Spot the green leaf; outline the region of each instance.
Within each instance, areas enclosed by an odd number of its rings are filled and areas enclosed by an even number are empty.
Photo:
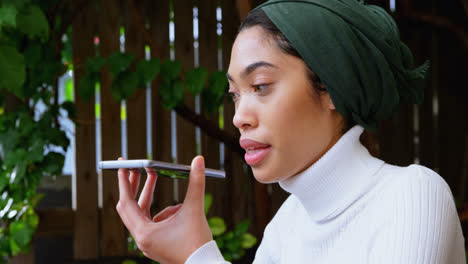
[[[27,5],[24,9],[20,10],[16,18],[17,28],[22,32],[27,35],[31,38],[39,37],[43,42],[49,38],[49,25],[47,19],[45,15],[39,7],[35,5]]]
[[[206,82],[207,76],[208,75],[207,71],[203,68],[197,68],[193,70],[186,73],[186,82],[187,88],[194,96],[199,94],[202,90]]]
[[[18,245],[15,240],[10,238],[9,243],[10,241],[10,245],[11,253],[12,255],[16,255],[20,253],[21,251],[21,249]]]
[[[6,262],[1,262],[1,259],[7,256],[10,251],[10,245],[8,237],[3,234],[3,231],[0,227],[0,263],[5,264],[8,262],[4,261]]]
[[[28,209],[27,215],[26,213],[25,218],[25,222],[29,228],[34,229],[36,229],[39,223],[39,217],[30,206]]]
[[[225,239],[226,241],[234,239],[234,233],[231,231],[227,232],[225,235]]]
[[[24,52],[25,64],[29,67],[34,67],[32,68],[39,67],[39,69],[42,65],[41,63],[40,65],[42,52],[41,50],[41,46],[39,44],[35,43],[34,44],[28,45]]]
[[[178,80],[168,82],[163,80],[162,84],[160,88],[160,94],[163,102],[162,103],[164,108],[167,109],[171,109],[179,105],[183,102],[184,91],[184,87],[183,83],[180,79]]]
[[[95,74],[92,74],[87,72],[80,80],[78,84],[78,93],[82,99],[86,102],[95,94],[95,88],[96,84],[99,80],[99,76]]]
[[[232,253],[228,252],[223,252],[222,255],[223,253],[223,258],[227,261],[231,262],[233,258],[232,257]]]
[[[245,255],[245,250],[241,248],[239,249],[235,252],[234,251],[232,255],[234,260],[238,260]]]
[[[211,114],[216,112],[219,108],[223,101],[228,85],[225,72],[218,71],[211,73],[210,77],[209,86],[203,90],[202,95],[202,103],[204,111]]]
[[[2,151],[0,151],[0,158],[2,159],[6,159],[6,155],[16,148],[17,148],[17,144],[19,144],[20,138],[20,134],[14,129],[10,129],[3,133],[0,133],[0,147]]]
[[[0,30],[1,30],[3,26],[16,27],[16,22],[17,10],[15,6],[11,5],[4,5],[0,7]]]
[[[220,249],[224,248],[224,240],[222,236],[219,236],[215,238],[215,241],[219,249],[220,247]]]
[[[72,119],[76,118],[76,111],[77,113],[76,107],[74,103],[70,101],[65,101],[65,102],[61,104],[61,108],[65,109],[67,111],[68,117]]]
[[[222,71],[216,71],[211,73],[210,78],[210,89],[213,93],[215,95],[218,97],[222,97],[225,94],[228,87],[228,82],[226,77],[226,73]]]
[[[184,83],[179,79],[180,80],[175,80],[173,87],[174,95],[178,106],[181,102],[182,103],[184,96]]]
[[[25,87],[25,96],[31,97],[39,95],[38,94],[37,88],[43,86],[44,84],[49,85],[55,85],[56,77],[61,75],[66,72],[67,67],[55,58],[54,48],[43,45],[41,47],[33,42],[32,46],[26,50],[29,53],[25,54],[25,57],[27,69],[27,81]]]
[[[4,45],[0,45],[0,90],[5,89],[5,88],[11,92],[16,96],[23,99],[24,93],[23,86],[25,79],[26,75],[25,68],[25,64],[23,55],[17,51],[15,47]]]
[[[41,139],[35,139],[29,147],[29,151],[27,153],[27,157],[26,157],[28,161],[33,162],[42,161],[44,157],[44,148],[45,142]]]
[[[31,0],[4,0],[0,1],[1,2],[6,5],[13,5],[18,9],[22,8],[24,5],[31,2]]]
[[[218,109],[222,101],[222,98],[218,98],[213,92],[211,89],[204,89],[202,92],[202,106],[204,111],[210,114],[211,114],[215,113]]]
[[[49,152],[45,157],[42,163],[41,162],[41,166],[43,169],[44,173],[47,173],[51,175],[61,175],[62,170],[64,163],[65,158],[62,154],[54,152]]]
[[[241,244],[242,248],[247,249],[248,249],[254,246],[257,242],[257,240],[253,235],[249,233],[246,233],[242,235]]]
[[[47,129],[47,138],[51,144],[62,147],[64,152],[66,152],[68,147],[70,143],[70,141],[66,135],[66,133],[62,130],[60,128],[55,127]]]
[[[21,221],[15,221],[10,224],[9,229],[11,238],[15,243],[16,246],[21,250],[26,247],[31,240],[34,232],[34,228],[32,228]]]
[[[213,236],[218,236],[222,234],[226,231],[226,225],[223,219],[219,217],[213,217],[208,220],[208,222],[209,226],[213,234]]]
[[[111,76],[113,79],[121,72],[125,71],[130,65],[134,58],[134,54],[127,54],[119,52],[113,52],[109,57],[107,61],[109,65],[109,69]]]
[[[106,63],[106,60],[103,58],[99,56],[94,56],[96,57],[91,57],[87,59],[86,66],[86,71],[90,73],[100,73],[100,72],[102,68]]]
[[[158,58],[154,58],[148,61],[144,60],[142,60],[137,64],[137,71],[140,79],[139,86],[142,87],[146,87],[146,84],[152,81],[157,77],[160,72],[161,65],[159,60]]]
[[[119,102],[128,98],[136,89],[138,85],[138,75],[135,71],[126,70],[126,71],[119,73],[113,81],[112,80],[111,92],[114,99]]]
[[[178,76],[181,70],[181,66],[180,62],[176,61],[166,60],[168,61],[163,62],[161,66],[161,76],[164,82],[165,81],[171,81],[177,79]]]
[[[241,250],[241,242],[239,240],[235,239],[232,239],[226,242],[226,248],[230,250],[233,254],[237,252],[240,248]],[[233,257],[234,259],[234,254]]]
[[[13,168],[18,162],[19,161],[25,160],[27,153],[27,152],[25,149],[17,147],[16,149],[12,151],[7,153],[5,157],[4,163],[5,167],[9,168]]]
[[[212,194],[210,193],[206,193],[204,197],[204,211],[205,215],[207,214],[212,204],[213,198]]]
[[[238,236],[239,236],[247,232],[248,228],[249,228],[250,222],[249,220],[244,220],[240,222],[239,222],[236,227],[234,231],[235,235]]]

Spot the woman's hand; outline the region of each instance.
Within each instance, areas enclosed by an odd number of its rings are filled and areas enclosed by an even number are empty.
[[[140,172],[131,170],[130,174],[127,169],[119,169],[118,173],[120,198],[116,208],[123,222],[134,238],[138,247],[145,256],[161,263],[169,263],[173,264],[184,263],[192,253],[203,245],[213,239],[204,212],[204,193],[205,185],[204,160],[202,156],[196,156],[192,162],[187,193],[183,204],[167,207],[154,217],[149,214],[157,178],[156,172],[147,171],[148,177],[137,204],[136,200],[140,178]]]

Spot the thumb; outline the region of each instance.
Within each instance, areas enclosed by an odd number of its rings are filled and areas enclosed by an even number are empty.
[[[191,169],[189,177],[189,183],[185,199],[184,200],[184,205],[186,204],[192,207],[199,207],[199,206],[203,209],[204,194],[205,186],[205,167],[204,160],[203,156],[197,156],[192,160]]]

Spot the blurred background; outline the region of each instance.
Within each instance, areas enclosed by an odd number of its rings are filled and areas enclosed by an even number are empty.
[[[207,167],[226,170],[227,180],[207,180],[205,210],[212,230],[224,256],[235,263],[251,263],[265,226],[288,195],[276,184],[265,185],[257,183],[243,160],[243,152],[238,145],[238,132],[231,122],[234,112],[233,103],[225,97],[226,89],[225,71],[228,67],[231,47],[240,23],[250,10],[265,1],[247,0],[34,0],[0,0],[0,263],[152,263],[139,253],[115,210],[118,199],[117,173],[96,169],[99,160],[114,160],[121,156],[127,159],[151,159],[189,164],[195,155],[204,154]],[[403,105],[395,117],[381,123],[378,131],[374,133],[377,157],[395,165],[421,164],[439,173],[448,183],[454,196],[465,236],[468,229],[468,114],[468,86],[466,82],[468,51],[468,0],[437,1],[433,0],[372,0],[365,3],[380,5],[393,15],[400,29],[401,39],[413,50],[415,65],[431,60],[430,78],[426,84],[424,104],[418,105]],[[156,213],[167,206],[183,201],[188,181],[159,177],[152,211]]]

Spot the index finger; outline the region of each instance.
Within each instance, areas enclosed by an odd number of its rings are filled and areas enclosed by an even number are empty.
[[[118,173],[119,183],[119,201],[117,206],[117,210],[124,224],[130,232],[134,235],[134,230],[146,220],[145,216],[142,211],[133,197],[133,193],[129,179],[129,173],[127,169],[119,169]]]
[[[118,171],[118,175],[119,195],[119,200],[123,201],[124,200],[133,200],[132,195],[133,194],[129,179],[129,173],[128,169],[120,168]],[[119,160],[123,160],[123,158],[119,158]]]
[[[133,200],[132,196],[133,193],[131,189],[131,185],[129,179],[129,172],[127,169],[121,168],[118,171],[118,175],[119,195],[119,200]]]

